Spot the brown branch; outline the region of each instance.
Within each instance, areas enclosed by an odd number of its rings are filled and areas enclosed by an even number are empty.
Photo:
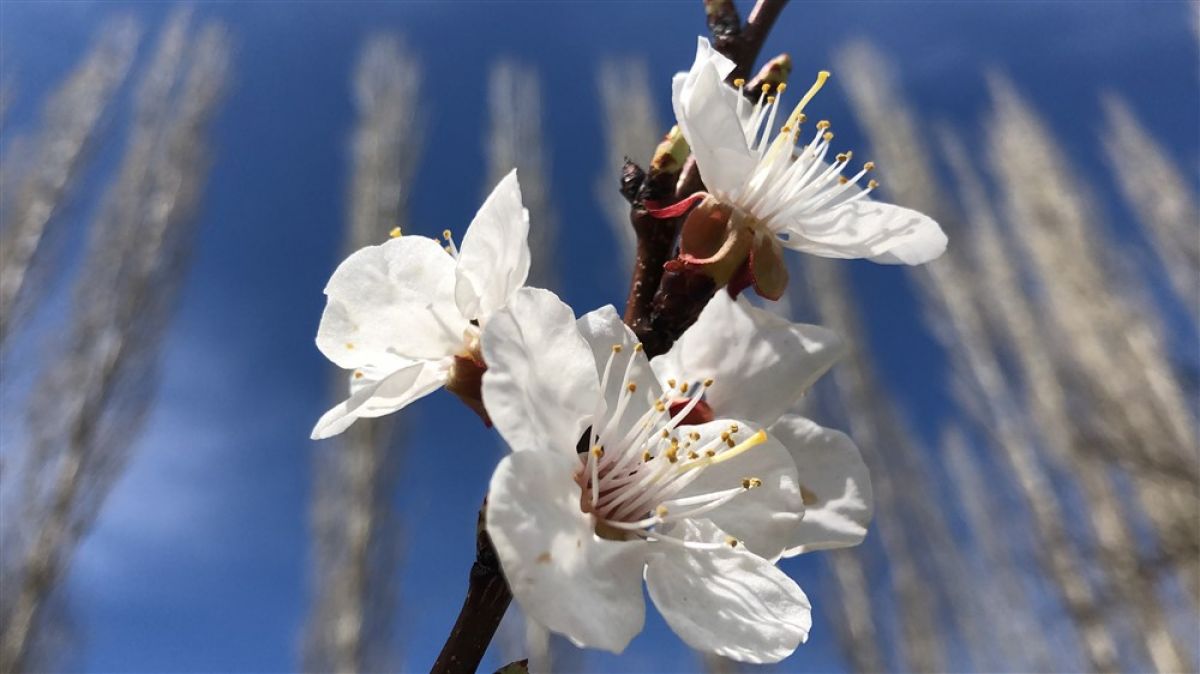
[[[622,172],[621,192],[631,203],[630,220],[637,236],[637,254],[624,320],[644,343],[649,357],[664,352],[695,318],[716,289],[710,278],[664,272],[664,266],[670,260],[682,218],[656,220],[648,214],[647,203],[674,201],[704,189],[694,169],[679,179],[686,165],[687,146],[674,128],[660,145],[647,173],[628,160]],[[484,512],[481,508],[477,539],[477,556],[471,570],[468,592],[460,614],[431,670],[431,674],[463,674],[475,672],[512,598],[484,524]],[[746,76],[786,0],[759,0],[744,27],[740,26],[731,0],[705,0],[704,4],[717,49],[736,63],[733,76]]]
[[[480,512],[477,527],[477,554],[471,569],[467,595],[459,615],[443,648],[431,670],[432,674],[470,674],[476,671],[493,636],[511,601],[512,597],[501,570],[499,561],[486,529],[484,517],[486,502]]]
[[[645,201],[660,202],[673,191],[676,202],[705,189],[693,159],[687,159],[682,165],[672,164],[665,173],[657,173],[653,165],[638,193],[632,200],[631,221],[637,237],[637,253],[624,320],[644,344],[647,354],[652,357],[666,351],[693,322],[717,289],[711,280],[684,269],[663,272],[665,263],[671,259],[676,239],[684,217],[656,220],[646,212]],[[740,25],[732,0],[705,0],[704,5],[715,48],[736,63],[730,78],[746,77],[758,56],[765,40],[787,0],[758,0],[745,25]],[[768,64],[754,81],[763,82],[786,77],[791,62],[782,56]]]

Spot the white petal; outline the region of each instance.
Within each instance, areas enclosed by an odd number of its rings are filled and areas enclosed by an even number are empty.
[[[352,381],[351,396],[331,409],[322,416],[312,431],[311,438],[315,440],[327,438],[341,433],[359,418],[381,416],[398,410],[415,400],[435,390],[446,382],[444,364],[423,361],[409,364],[378,379],[364,378],[358,381]]]
[[[740,548],[722,548],[715,550],[693,550],[659,543],[652,547],[645,574],[650,596],[672,629],[694,649],[750,663],[773,663],[786,658],[806,639],[811,625],[811,606],[806,596],[794,581],[768,561]],[[675,527],[674,533],[689,539],[710,542],[724,541],[724,533],[710,522],[702,520]]]
[[[672,82],[672,102],[677,122],[696,159],[700,173],[709,192],[721,197],[728,197],[739,193],[751,174],[757,162],[757,156],[749,150],[737,112],[738,92],[723,82],[732,69],[732,63],[714,50],[705,38],[699,38],[695,60],[689,72],[677,74]]]
[[[528,617],[551,630],[562,633],[578,646],[621,652],[643,626],[645,612],[640,580],[647,548],[644,541],[610,541],[595,536],[591,518],[580,510],[580,488],[572,478],[581,465],[577,457],[550,452],[513,453],[502,460],[491,480],[485,523],[514,596]]]
[[[454,261],[435,241],[421,236],[402,236],[380,245],[363,248],[349,256],[334,272],[325,290],[328,300],[315,341],[322,352],[338,366],[349,369],[403,360],[436,359],[452,355],[461,348],[463,332],[469,324],[460,314],[454,301]]]
[[[601,380],[608,358],[613,357],[608,384],[604,394],[606,410],[614,410],[621,394],[631,381],[637,386],[623,416],[622,421],[616,428],[616,437],[623,437],[626,432],[661,394],[661,388],[643,351],[633,348],[639,344],[636,336],[623,322],[611,304],[579,317],[577,324],[580,332],[591,348],[597,369],[597,381]],[[629,377],[624,377],[625,369],[632,357],[633,361]],[[613,345],[620,345],[622,350],[614,356]]]
[[[879,263],[917,265],[936,259],[943,253],[947,245],[947,237],[935,221],[917,211],[886,203],[864,199],[848,204],[840,205],[811,217],[782,224],[788,236],[782,240],[785,246],[820,256],[839,258],[866,258]]]
[[[525,284],[530,266],[530,253],[528,245],[529,219],[528,211],[523,207],[515,168],[499,182],[480,208],[464,235],[460,247],[457,270],[456,300],[461,313],[470,319],[484,319],[507,304],[513,293]]]
[[[716,416],[743,419],[761,427],[769,426],[794,404],[844,353],[844,343],[836,333],[818,326],[792,323],[772,313],[752,306],[744,300],[734,301],[725,293],[717,293],[694,323],[666,354],[655,358],[651,364],[661,381],[671,378],[712,378],[714,382],[706,394],[706,400]]]
[[[482,389],[484,404],[493,423],[513,451],[549,448],[575,458],[576,445],[592,415],[600,393],[591,349],[579,333],[572,310],[550,291],[523,287],[514,296],[510,304],[492,316],[481,336],[482,351],[488,368],[483,377]]]
[[[805,514],[795,463],[788,451],[779,441],[768,435],[766,442],[726,461],[705,468],[701,474],[678,494],[677,498],[740,487],[744,478],[758,478],[764,484],[738,495],[729,502],[702,515],[743,542],[750,551],[768,559],[777,559],[793,540]],[[689,431],[696,431],[702,436],[696,445],[703,446],[729,427],[730,420],[719,420],[698,426],[681,428],[679,435],[683,438]],[[750,436],[756,429],[747,428],[747,422],[739,422],[740,430],[734,440],[741,440]],[[667,509],[674,510],[668,500]]]
[[[790,556],[816,550],[837,548],[857,545],[864,539],[873,511],[873,496],[869,472],[855,443],[844,433],[823,427],[805,418],[788,415],[771,427],[770,433],[786,447],[795,461],[806,506],[804,517],[784,554]]]

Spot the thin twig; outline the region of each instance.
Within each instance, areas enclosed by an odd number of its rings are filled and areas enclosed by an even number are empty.
[[[652,357],[666,351],[693,321],[717,289],[708,277],[681,271],[664,271],[664,265],[671,258],[678,233],[685,216],[671,219],[655,219],[647,213],[646,202],[660,202],[671,195],[670,187],[674,187],[674,200],[678,201],[704,189],[694,162],[689,160],[681,165],[669,163],[657,170],[652,166],[641,188],[632,200],[630,220],[637,237],[637,255],[624,320],[644,344],[647,354]],[[705,0],[704,5],[716,49],[736,64],[729,78],[746,77],[787,0],[758,0],[744,26],[739,25],[732,0]]]

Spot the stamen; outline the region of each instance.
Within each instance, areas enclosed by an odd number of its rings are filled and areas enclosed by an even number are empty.
[[[401,228],[397,226],[393,228],[389,231],[389,238],[398,238],[402,236],[402,232]]]
[[[754,435],[729,449],[730,450],[721,453],[714,457],[703,459],[699,461],[682,467],[682,470],[689,470],[705,466],[714,465],[731,459],[767,441],[767,435],[763,430],[759,430]]]
[[[453,240],[451,231],[447,229],[443,231],[442,235],[446,242],[447,242],[445,248],[456,260],[459,254],[458,248]]]
[[[786,122],[787,126],[794,126],[798,124],[802,112],[804,108],[820,90],[830,76],[829,71],[820,71],[815,82],[796,105]]]

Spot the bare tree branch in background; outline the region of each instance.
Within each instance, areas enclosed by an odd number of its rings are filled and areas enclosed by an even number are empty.
[[[1036,440],[1023,420],[988,342],[984,328],[955,257],[957,253],[953,250],[912,274],[931,315],[932,326],[958,369],[971,383],[968,388],[983,402],[973,408],[982,411],[996,442],[1007,458],[1034,521],[1044,567],[1061,593],[1064,603],[1085,643],[1091,666],[1099,671],[1112,671],[1116,666],[1116,643],[1096,614],[1097,600],[1083,577],[1084,564],[1080,553],[1070,548],[1064,513],[1035,452]],[[903,204],[934,215],[948,226],[946,201],[937,188],[927,153],[916,141],[918,129],[912,114],[896,92],[885,59],[869,46],[861,43],[844,48],[838,58],[854,113],[869,136],[872,149],[888,172],[889,191]],[[1001,615],[998,620],[1021,619]]]
[[[612,175],[619,175],[627,159],[642,165],[647,164],[656,144],[660,140],[662,127],[655,107],[646,62],[637,60],[609,60],[601,63],[597,76],[597,85],[604,111],[604,123],[607,158],[596,184],[596,197],[609,222],[622,254],[622,268],[632,268],[636,253],[636,236],[630,223],[629,203],[616,187]]]
[[[940,454],[948,467],[958,502],[962,505],[968,526],[980,548],[982,569],[979,577],[992,579],[996,582],[982,582],[978,589],[985,602],[994,607],[996,633],[994,638],[1006,660],[995,667],[995,672],[1004,670],[1040,672],[1063,671],[1064,667],[1056,667],[1057,659],[1052,657],[1047,640],[1036,619],[1038,609],[1020,575],[1021,561],[1014,553],[1014,545],[1010,533],[1013,528],[994,516],[1004,509],[994,496],[996,490],[989,485],[981,466],[973,455],[960,428],[951,428],[944,432]]]
[[[357,421],[335,442],[319,446],[314,461],[316,484],[311,513],[316,564],[313,603],[305,637],[304,666],[307,671],[347,673],[394,670],[397,665],[393,633],[396,620],[401,527],[391,502],[403,457],[403,441],[396,441],[399,414]],[[421,80],[419,64],[396,36],[384,35],[372,37],[364,46],[353,80],[358,118],[352,145],[353,173],[344,248],[346,254],[386,239],[389,229],[407,226],[407,203],[420,146],[418,96]],[[342,396],[346,385],[345,373],[339,369],[333,377],[333,388]]]
[[[1127,102],[1116,94],[1110,93],[1101,98],[1107,122],[1102,139],[1109,162],[1124,196],[1147,231],[1149,240],[1165,268],[1176,293],[1191,313],[1193,321],[1200,321],[1200,213],[1195,194],[1166,151],[1138,121]]]
[[[26,148],[31,152],[24,167],[27,171],[13,194],[5,192],[0,210],[0,331],[0,348],[6,342],[20,316],[34,299],[35,268],[50,232],[70,195],[73,185],[100,133],[107,112],[128,71],[136,50],[140,29],[132,18],[124,18],[105,25],[100,30],[91,49],[47,102],[36,138]],[[5,176],[6,188],[16,179]]]
[[[1005,429],[1007,451],[1027,454],[1038,443],[1050,450],[1049,456],[1064,472],[1077,478],[1088,503],[1086,514],[1100,549],[1100,563],[1109,578],[1108,589],[1132,610],[1147,652],[1160,671],[1179,671],[1188,667],[1180,649],[1172,640],[1167,617],[1155,596],[1153,584],[1147,587],[1139,570],[1138,549],[1130,522],[1137,515],[1125,511],[1109,466],[1093,452],[1079,451],[1085,444],[1063,432],[1070,427],[1065,394],[1058,382],[1045,374],[1053,369],[1031,310],[1018,306],[1023,293],[1019,285],[1000,288],[990,283],[979,286],[976,298],[971,296],[972,277],[964,272],[958,251],[954,251],[916,272],[927,304],[950,325],[951,338],[943,343],[961,369],[969,373],[993,418],[985,420],[985,428]],[[845,59],[854,76],[850,77],[852,99],[885,165],[894,167],[898,188],[891,190],[902,202],[934,214],[945,223],[954,221],[946,201],[937,190],[928,156],[915,141],[919,129],[892,84],[885,60],[864,45],[847,50]],[[1049,485],[1048,477],[1035,475],[1039,463],[1032,454],[1015,462],[1028,502],[1042,501],[1033,514],[1044,537],[1038,548],[1063,540],[1054,532],[1062,526],[1052,521],[1065,515],[1061,506],[1051,507],[1037,485]],[[1022,397],[1010,391],[999,355],[1001,344],[1012,344],[1027,381],[1023,400],[1031,401],[1040,434],[1029,429],[1018,404]],[[997,323],[1003,333],[996,338],[989,335],[978,307],[996,303],[1013,309]],[[1061,585],[1068,574],[1061,562],[1051,561],[1052,573]],[[1092,611],[1081,605],[1071,609],[1077,619],[1091,620]],[[964,152],[959,152],[960,173],[969,170]],[[1018,141],[1016,136],[1006,139],[1010,146]],[[1008,264],[1001,255],[995,262]]]
[[[11,107],[14,96],[14,87],[10,78],[5,77],[0,83],[0,131],[2,131],[7,120],[7,114]]]
[[[900,620],[903,636],[901,640],[904,663],[900,668],[920,672],[936,672],[945,670],[945,645],[941,639],[943,633],[938,624],[933,582],[923,576],[906,533],[898,491],[882,455],[894,449],[891,445],[896,440],[885,426],[883,417],[892,415],[885,395],[878,386],[867,356],[865,344],[842,268],[834,261],[815,258],[804,262],[807,286],[824,324],[841,334],[851,346],[851,351],[832,373],[852,437],[858,445],[871,472],[875,503],[875,531],[881,540],[890,565],[892,585],[898,604],[903,607],[904,615]],[[877,643],[855,643],[855,649],[879,648]],[[868,656],[865,661],[882,661],[882,656]]]
[[[530,213],[529,243],[532,254],[532,263],[527,284],[552,290],[557,288],[559,271],[552,265],[556,260],[557,220],[550,203],[549,158],[544,139],[541,85],[538,75],[533,68],[512,61],[502,60],[491,66],[488,89],[489,131],[487,137],[486,155],[488,175],[484,191],[485,196],[513,168],[517,168],[523,202]]]
[[[225,31],[216,24],[207,25],[194,40],[188,41],[186,13],[171,18],[138,91],[136,117],[115,183],[109,188],[104,209],[93,228],[88,254],[76,290],[75,302],[62,354],[38,384],[29,411],[35,471],[26,476],[25,498],[34,505],[27,527],[34,539],[20,550],[14,586],[5,591],[6,602],[0,620],[0,673],[30,669],[29,652],[38,635],[40,611],[64,572],[80,537],[89,527],[120,470],[154,396],[161,339],[184,272],[209,161],[205,129],[223,90],[230,51]]]
[[[996,109],[989,130],[991,159],[1014,224],[1021,229],[1013,237],[1030,266],[1045,309],[1041,314],[1059,339],[1055,344],[1070,391],[1092,413],[1086,416],[1091,436],[1085,449],[1107,453],[1131,472],[1140,505],[1154,525],[1163,551],[1180,564],[1195,601],[1200,600],[1195,514],[1200,507],[1194,418],[1171,364],[1152,303],[1138,301],[1140,280],[1121,273],[1123,264],[1096,214],[1090,210],[1065,158],[1042,123],[1006,80],[994,76],[990,82]]]

